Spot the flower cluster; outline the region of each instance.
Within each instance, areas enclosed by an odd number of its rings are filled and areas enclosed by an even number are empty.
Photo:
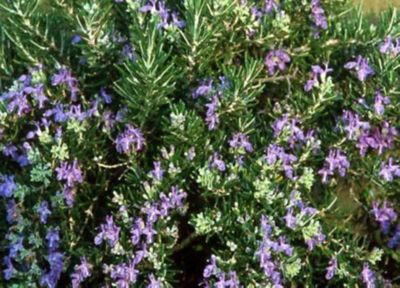
[[[5,102],[7,106],[6,105],[8,113],[15,113],[19,116],[22,116],[30,112],[34,108],[31,106],[35,106],[40,109],[43,108],[45,103],[48,102],[48,98],[45,96],[44,89],[44,85],[34,78],[34,75],[41,73],[42,66],[37,66],[39,67],[31,68],[28,74],[24,74],[19,77],[13,87],[10,91],[5,93],[0,96],[0,100]]]
[[[106,222],[105,224],[101,224],[100,229],[101,230],[96,236],[94,240],[95,245],[100,245],[103,241],[107,241],[108,245],[112,247],[114,247],[118,241],[119,239],[120,228],[114,223],[113,216],[107,216],[106,218]]]
[[[166,3],[162,0],[149,0],[149,2],[145,5],[140,8],[139,11],[143,13],[151,13],[157,15],[161,18],[161,23],[159,23],[159,27],[166,28],[169,26],[174,26],[178,28],[183,28],[185,25],[185,21],[181,20],[178,18],[178,14],[175,12],[170,12],[170,10],[166,7]]]
[[[276,73],[277,69],[281,71],[283,71],[286,69],[286,65],[292,60],[285,50],[281,49],[277,49],[279,50],[273,50],[268,53],[265,59],[265,64],[268,70],[269,75],[273,75]]]
[[[324,29],[324,30],[328,28],[328,25],[326,17],[325,12],[321,5],[320,0],[312,0],[311,3],[311,11],[313,20],[315,27],[320,29]]]
[[[386,163],[382,163],[380,172],[379,173],[380,176],[386,181],[393,181],[394,177],[400,177],[400,165],[393,164],[393,158],[389,158],[387,162]]]
[[[140,129],[135,127],[130,124],[126,124],[125,131],[118,135],[115,141],[116,145],[116,148],[119,153],[123,153],[128,154],[132,152],[133,151],[137,152],[141,150],[144,146],[145,144],[145,140],[143,135]]]
[[[314,87],[318,86],[319,82],[318,78],[319,80],[320,78],[323,82],[327,76],[328,73],[333,71],[333,69],[329,68],[327,64],[325,64],[325,68],[320,67],[322,66],[317,65],[313,65],[312,68],[312,72],[311,79],[307,81],[305,85],[304,86],[304,90],[307,92],[311,91]]]
[[[74,102],[78,101],[77,94],[79,91],[78,87],[78,82],[76,78],[72,76],[72,74],[70,70],[66,68],[61,68],[57,73],[53,75],[52,80],[52,85],[55,86],[66,85],[67,88],[71,94],[71,100]]]
[[[321,176],[324,183],[328,182],[328,177],[334,175],[335,171],[336,170],[337,170],[340,176],[343,177],[345,176],[347,171],[350,166],[350,163],[347,158],[345,154],[341,151],[337,149],[331,149],[328,156],[327,156],[325,160],[324,167],[318,172]]]
[[[279,161],[281,168],[282,171],[284,171],[286,177],[292,179],[294,178],[294,169],[293,165],[297,158],[295,155],[288,153],[285,152],[284,148],[279,146],[275,144],[270,144],[266,152],[265,158],[266,162],[270,165],[274,165],[275,164]]]
[[[283,287],[283,280],[282,273],[279,267],[279,262],[273,257],[275,256],[276,258],[281,254],[285,255],[288,257],[292,256],[293,252],[293,247],[285,242],[287,241],[284,236],[280,236],[278,241],[271,239],[273,227],[270,224],[267,216],[263,215],[261,219],[261,228],[263,237],[262,241],[259,246],[258,250],[256,254],[259,258],[261,267],[264,271],[265,275],[275,287]]]
[[[242,149],[247,152],[249,153],[253,151],[253,147],[250,141],[249,140],[248,136],[244,134],[239,132],[240,133],[235,133],[229,141],[230,148],[231,147],[237,149]]]
[[[90,277],[92,268],[93,265],[89,263],[85,257],[81,257],[81,262],[79,265],[75,265],[74,269],[74,273],[71,274],[72,284],[72,288],[76,288],[80,287],[80,285],[86,278]]]
[[[56,287],[58,281],[60,277],[64,267],[64,254],[58,251],[60,238],[59,233],[59,228],[55,228],[48,231],[46,236],[48,251],[47,261],[48,261],[50,269],[46,272],[44,272],[40,280],[40,284],[49,288]]]
[[[61,163],[61,165],[55,169],[57,174],[57,179],[60,181],[64,180],[65,182],[63,190],[65,199],[68,206],[72,206],[74,201],[75,195],[75,187],[77,183],[83,183],[83,177],[82,172],[79,167],[77,160],[76,159],[70,164],[66,162]]]
[[[211,255],[208,265],[204,268],[203,275],[204,278],[203,287],[222,287],[237,288],[242,287],[238,279],[235,271],[230,271],[227,273],[223,272],[217,265],[217,259],[215,255]],[[211,278],[215,277],[214,285],[211,285]]]
[[[393,38],[389,36],[385,38],[383,43],[380,45],[379,50],[382,54],[388,54],[392,56],[392,57],[396,57],[399,53],[400,55],[400,38],[395,39],[391,39]]]
[[[397,214],[388,202],[385,201],[382,206],[383,207],[378,207],[380,206],[378,202],[374,202],[373,205],[373,213],[376,221],[379,222],[382,232],[386,234],[388,233],[391,223],[395,221],[397,218]]]
[[[374,71],[369,65],[368,59],[364,58],[360,55],[359,54],[355,60],[356,61],[351,61],[345,64],[343,68],[350,70],[355,70],[358,79],[362,82],[363,82],[369,77],[374,75],[375,73]]]
[[[345,111],[343,115],[344,129],[347,134],[347,138],[350,140],[357,140],[356,147],[359,149],[360,155],[364,156],[369,148],[376,150],[381,154],[387,149],[393,148],[394,139],[397,134],[396,128],[391,126],[389,122],[383,121],[380,125],[372,128],[369,122],[361,120],[358,114],[351,111]]]

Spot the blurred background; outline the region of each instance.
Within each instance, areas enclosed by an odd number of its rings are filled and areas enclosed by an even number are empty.
[[[360,4],[362,5],[364,10],[368,12],[377,12],[381,10],[387,9],[388,7],[392,6],[400,8],[400,0],[354,0],[355,3]]]

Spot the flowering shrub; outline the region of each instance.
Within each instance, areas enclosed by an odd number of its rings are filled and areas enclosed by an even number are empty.
[[[1,0],[0,5],[0,143],[1,157],[0,176],[1,250],[1,286],[11,287],[253,287],[397,287],[400,283],[400,235],[399,206],[400,170],[398,131],[400,125],[399,116],[400,19],[394,10],[383,13],[378,20],[366,18],[343,0],[193,0],[175,1],[153,0],[93,0],[87,1],[45,0]]]

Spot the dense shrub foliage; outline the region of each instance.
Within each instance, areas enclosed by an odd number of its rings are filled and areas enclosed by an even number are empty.
[[[256,287],[397,287],[400,283],[400,207],[399,111],[400,19],[393,9],[373,19],[365,18],[344,0],[190,0],[176,1],[146,0],[0,0],[0,223],[1,287],[12,287]]]

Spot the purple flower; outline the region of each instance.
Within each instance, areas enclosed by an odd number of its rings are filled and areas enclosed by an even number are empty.
[[[81,42],[82,41],[82,37],[80,35],[76,34],[72,36],[71,43],[73,45],[75,45]]]
[[[379,155],[383,153],[385,149],[388,149],[392,147],[397,132],[396,128],[390,126],[389,122],[384,121],[381,127],[377,127],[371,131],[366,131],[360,136],[356,145],[359,149],[360,155],[365,156],[366,152],[367,152],[368,148],[373,148],[371,149],[377,150]]]
[[[10,256],[5,256],[3,259],[3,263],[6,267],[3,271],[4,279],[6,280],[10,280],[12,277],[14,269],[12,262],[12,260]]]
[[[100,245],[103,241],[107,241],[107,242],[111,247],[115,246],[119,239],[120,228],[115,224],[112,216],[107,216],[106,218],[106,222],[105,224],[101,224],[100,227],[101,231],[97,234],[94,241],[95,245]]]
[[[125,43],[122,48],[121,55],[122,59],[119,61],[123,61],[121,60],[125,59],[129,60],[133,62],[136,60],[136,57],[133,46],[129,43]]]
[[[226,287],[225,284],[226,280],[225,282],[225,273],[220,273],[218,277],[218,281],[216,282],[215,283],[215,287],[218,288],[222,288]]]
[[[168,197],[163,193],[161,193],[160,196],[159,209],[161,218],[162,217],[166,217],[168,214],[170,209],[174,208],[173,207],[172,203],[170,202],[170,198]]]
[[[288,255],[292,253],[290,246],[282,246],[282,244],[286,245],[284,242],[284,238],[282,238],[281,243],[276,242],[271,239],[272,228],[270,224],[267,216],[262,215],[261,220],[261,230],[263,235],[263,239],[258,248],[256,255],[260,261],[260,266],[264,271],[265,276],[276,286],[273,287],[282,287],[283,282],[283,278],[281,273],[279,270],[279,265],[273,258],[273,252],[278,252],[287,251]]]
[[[48,249],[50,251],[54,251],[58,249],[59,247],[60,241],[59,230],[58,228],[55,228],[51,229],[47,232],[46,237]]]
[[[65,201],[68,207],[73,207],[73,204],[75,200],[76,190],[76,188],[74,187],[70,187],[66,185],[64,185],[63,189],[63,193]]]
[[[301,209],[301,213],[305,214],[303,215],[313,216],[318,213],[318,210],[312,207],[305,207],[304,206],[300,207]]]
[[[158,0],[150,0],[148,3],[140,8],[139,11],[143,13],[150,12],[154,13],[155,12],[157,11],[157,5],[156,7],[157,1]]]
[[[394,138],[397,134],[397,130],[393,127],[392,128],[388,122],[384,121],[381,127],[377,127],[371,130],[370,124],[367,122],[360,121],[358,115],[350,111],[345,111],[343,118],[345,125],[345,129],[347,133],[347,138],[353,140],[357,140],[356,148],[357,146],[360,151],[360,155],[364,156],[369,148],[371,148],[378,151],[379,154],[382,154],[385,149],[391,148],[393,144]]]
[[[162,27],[164,28],[170,25],[175,26],[179,28],[183,28],[185,26],[185,22],[181,20],[178,19],[178,16],[176,12],[170,13],[170,11],[166,6],[165,2],[161,0],[150,0],[146,5],[142,6],[139,10],[140,12],[145,13],[149,12],[156,15],[159,15],[161,19],[161,23],[158,24],[158,27]],[[171,19],[172,17],[172,22],[170,21]]]
[[[286,243],[286,238],[284,236],[280,236],[279,239],[278,245],[273,249],[277,252],[281,252],[285,253],[289,257],[293,255],[293,252],[294,248],[290,245]]]
[[[381,229],[384,234],[388,234],[390,226],[397,218],[397,214],[390,203],[386,201],[383,202],[383,206],[381,208],[379,202],[375,201],[374,203],[373,201],[373,207],[372,212],[374,215],[376,221],[379,222]]]
[[[269,165],[273,165],[278,161],[280,161],[281,169],[283,172],[284,170],[285,176],[289,179],[294,179],[294,171],[292,163],[293,164],[296,160],[297,162],[297,157],[291,154],[285,152],[283,148],[275,144],[270,144],[270,145],[267,150],[267,153],[265,157],[266,160]]]
[[[385,110],[385,105],[390,104],[390,98],[386,96],[383,95],[380,91],[376,91],[375,95],[374,104],[374,109],[376,114],[379,115],[383,115]]]
[[[70,70],[66,68],[62,68],[58,70],[58,72],[53,75],[52,80],[52,84],[53,86],[57,86],[65,84],[70,92],[71,94],[71,99],[74,103],[75,102],[79,99],[77,99],[77,94],[79,91],[78,86],[78,82],[76,78],[72,76],[72,74]]]
[[[209,278],[213,276],[217,277],[217,281],[215,283],[212,287],[221,288],[226,288],[224,287],[233,288],[238,288],[240,287],[240,283],[238,279],[237,275],[235,271],[230,271],[227,273],[225,273],[218,268],[216,263],[216,259],[215,255],[212,255],[208,265],[207,265],[203,271],[203,275],[204,281],[203,283],[204,287],[211,287],[209,282]]]
[[[368,263],[364,263],[362,273],[361,271],[361,276],[362,280],[365,285],[366,288],[375,288],[376,286],[376,281],[375,274],[369,267]]]
[[[69,110],[67,113],[68,118],[70,119],[74,119],[80,122],[84,121],[89,115],[83,111],[82,112],[82,107],[79,103],[78,105],[71,105]]]
[[[24,237],[18,237],[14,242],[9,245],[9,257],[14,258],[16,258],[18,254],[18,252],[24,249],[23,242]]]
[[[149,277],[149,285],[148,283],[147,288],[161,288],[161,282],[155,278],[154,274],[150,274]]]
[[[49,209],[48,202],[46,201],[42,201],[39,206],[37,210],[39,214],[40,220],[41,223],[45,224],[47,221],[48,216],[52,213],[51,212]]]
[[[232,288],[237,288],[241,287],[240,284],[240,283],[237,277],[237,273],[234,271],[229,271],[228,276],[229,277],[228,280],[226,280],[224,284],[225,286],[223,287]]]
[[[320,1],[321,0],[312,0],[311,3],[311,11],[313,19],[314,25],[318,28],[320,28],[326,30],[328,27],[327,18],[326,20],[325,12],[321,6]]]
[[[287,227],[291,229],[292,229],[296,228],[298,220],[296,216],[293,215],[293,209],[291,208],[290,207],[287,211],[286,215],[283,218],[285,221]]]
[[[341,150],[337,149],[331,149],[328,156],[325,160],[325,163],[323,168],[318,172],[322,177],[322,182],[327,184],[328,180],[328,176],[330,176],[334,175],[335,170],[337,170],[340,176],[343,177],[345,176],[347,170],[350,166],[350,162],[348,160],[346,156]]]
[[[265,14],[262,11],[257,8],[258,7],[252,6],[254,7],[251,7],[250,11],[252,16],[254,17],[257,22],[258,22],[262,19],[260,18]]]
[[[128,154],[133,150],[137,152],[141,150],[144,146],[145,142],[145,140],[142,133],[140,129],[133,126],[129,124],[128,123],[125,127],[125,131],[119,135],[118,136],[115,142],[116,142],[116,148],[119,153],[123,153]]]
[[[266,162],[270,165],[274,165],[277,161],[281,159],[281,156],[283,152],[284,154],[284,150],[281,146],[274,144],[270,144],[267,150],[265,158]]]
[[[187,193],[180,189],[176,186],[173,186],[171,189],[170,195],[169,196],[172,207],[176,209],[179,208],[183,208],[183,200],[186,199],[187,195]]]
[[[44,103],[48,101],[48,98],[45,96],[44,91],[44,85],[42,84],[40,84],[33,87],[29,86],[23,89],[24,92],[28,94],[33,94],[33,98],[34,98],[38,105],[39,110],[40,109],[44,107]]]
[[[100,92],[100,94],[106,104],[111,104],[112,102],[112,100],[111,95],[109,95],[104,87],[101,87]]]
[[[338,267],[337,263],[337,259],[336,258],[332,258],[329,262],[329,264],[326,270],[326,274],[325,276],[326,280],[331,280],[334,276],[336,273]]]
[[[152,163],[154,168],[151,173],[154,179],[158,181],[162,181],[164,172],[161,167],[161,163],[160,161],[156,161]]]
[[[249,140],[248,136],[244,134],[239,132],[234,134],[229,142],[229,145],[233,148],[240,149],[244,149],[244,151],[251,152],[253,151],[253,147],[250,141]]]
[[[325,64],[325,68],[320,67],[322,66],[317,65],[313,65],[312,68],[312,72],[311,79],[307,81],[307,82],[304,86],[304,91],[309,92],[307,91],[311,91],[313,87],[316,87],[319,83],[318,78],[322,79],[326,78],[327,73],[331,72],[334,70],[330,68],[329,68],[327,64]]]
[[[24,91],[11,91],[2,95],[1,94],[0,100],[7,101],[7,111],[11,113],[16,111],[17,115],[20,116],[27,114],[31,109],[30,104],[29,106],[28,100]]]
[[[9,144],[7,145],[3,148],[3,151],[2,151],[5,156],[9,156],[13,158],[16,157],[17,153],[17,147],[15,145]]]
[[[347,134],[347,139],[352,140],[358,139],[360,135],[364,134],[364,133],[370,129],[370,125],[369,123],[365,121],[361,121],[359,115],[354,112],[346,110],[345,110],[342,117],[344,122],[345,127],[344,131],[345,130]]]
[[[389,239],[388,246],[389,248],[394,249],[400,244],[400,225],[397,225],[394,235]]]
[[[143,230],[143,234],[146,238],[146,243],[149,244],[153,243],[154,241],[154,236],[157,235],[157,231],[154,228],[153,222],[148,221],[145,226]]]
[[[326,239],[326,237],[321,231],[321,227],[318,227],[318,230],[316,234],[315,234],[310,238],[305,241],[308,247],[308,250],[312,251],[315,247],[316,246],[323,243]]]
[[[101,116],[102,118],[102,122],[104,123],[104,127],[106,130],[107,131],[112,131],[114,127],[116,122],[115,118],[115,114],[111,111],[109,110],[107,110],[103,112]]]
[[[135,254],[133,262],[135,264],[139,264],[148,254],[147,247],[145,244],[141,246],[140,250],[137,250]]]
[[[209,94],[212,90],[212,88],[213,80],[211,79],[207,80],[205,80],[201,81],[200,86],[197,87],[192,93],[192,97],[195,99],[199,98],[200,96],[204,96]]]
[[[0,181],[2,181],[2,183],[0,183],[0,196],[6,198],[10,198],[13,194],[17,188],[17,186],[14,180],[14,176],[10,175],[0,175]]]
[[[87,261],[86,257],[82,257],[80,258],[81,262],[79,265],[75,265],[74,269],[74,273],[71,274],[72,284],[72,288],[76,288],[80,287],[80,284],[91,275],[92,265],[88,262]]]
[[[263,9],[265,13],[270,13],[274,10],[278,10],[278,3],[277,5],[276,0],[265,0],[264,9]]]
[[[82,183],[83,181],[83,176],[78,164],[78,161],[76,159],[72,162],[72,164],[67,163],[69,162],[62,162],[60,166],[56,168],[57,176],[57,180],[62,181],[60,180],[65,180],[66,182],[67,187],[73,187],[77,183]]]
[[[23,145],[23,147],[22,152],[18,153],[18,151],[17,147],[11,144],[6,145],[3,149],[3,154],[10,157],[20,165],[20,167],[24,167],[28,165],[29,161],[26,154],[31,148],[29,144],[26,141]],[[8,182],[7,180],[3,179],[4,177],[0,175],[0,181],[4,181]],[[2,196],[1,193],[0,191],[0,196]],[[0,190],[1,192],[1,187]]]
[[[214,152],[211,158],[210,163],[210,168],[215,169],[216,169],[222,172],[226,170],[226,166],[224,161],[222,160],[221,156],[218,152]]]
[[[64,264],[63,261],[64,256],[62,253],[58,252],[51,252],[48,256],[47,261],[48,261],[50,265],[50,269],[47,273],[43,274],[40,280],[40,284],[43,286],[47,286],[49,288],[55,288],[60,277],[63,269]]]
[[[44,114],[44,116],[48,117],[52,116],[54,117],[54,121],[58,123],[62,123],[68,120],[69,116],[67,114],[64,110],[64,106],[62,103],[58,103],[54,105],[53,109],[51,109],[47,110]]]
[[[277,49],[279,50],[273,50],[268,53],[265,59],[265,65],[267,66],[268,72],[270,75],[274,75],[276,71],[277,67],[280,71],[284,71],[286,68],[286,64],[290,63],[291,60],[289,55],[283,50],[281,49]]]
[[[389,36],[385,38],[383,43],[381,44],[379,49],[380,53],[384,54],[388,54],[392,56],[392,57],[396,57],[400,52],[400,38],[397,38],[395,42],[394,43],[394,39],[391,39],[393,38]]]
[[[124,120],[127,116],[128,111],[127,107],[126,107],[119,109],[116,114],[115,120],[118,122],[123,122]]]
[[[160,215],[160,211],[159,211],[157,203],[149,203],[147,201],[141,209],[142,212],[147,215],[147,222],[149,223],[153,223],[157,221]]]
[[[216,256],[212,254],[208,264],[203,271],[203,277],[207,279],[214,275],[217,275],[218,271],[218,268],[216,262]]]
[[[12,224],[18,217],[19,212],[15,201],[14,199],[11,199],[7,201],[6,210],[6,219],[9,224]]]
[[[358,79],[363,82],[370,76],[374,75],[375,74],[373,69],[369,66],[368,61],[367,59],[359,55],[357,57],[355,61],[351,61],[345,64],[344,68],[349,69],[355,70],[357,74]]]
[[[219,123],[219,117],[217,113],[217,108],[219,104],[219,100],[217,96],[215,94],[212,98],[211,102],[205,105],[207,107],[206,118],[205,120],[208,125],[208,129],[211,130],[215,130],[217,126]]]
[[[162,193],[161,192],[160,198],[159,207],[157,210],[160,216],[165,218],[168,214],[170,209],[178,209],[178,208],[182,209],[183,207],[183,200],[186,198],[187,194],[176,186],[172,186],[171,191],[168,197]],[[154,202],[153,205],[155,204]]]
[[[171,13],[172,21],[171,25],[181,29],[185,27],[186,23],[184,20],[180,20],[177,13],[175,12],[173,12]]]
[[[131,230],[131,241],[133,245],[137,245],[140,241],[140,237],[142,234],[145,227],[145,225],[142,219],[141,218],[137,218],[135,221]]]
[[[121,288],[127,288],[131,287],[131,284],[135,284],[136,283],[139,272],[135,267],[135,264],[133,260],[132,262],[128,263],[123,263],[113,266],[111,270],[110,277],[115,281],[116,287]]]
[[[173,186],[169,195],[167,196],[163,193],[161,193],[159,202],[149,203],[150,202],[145,203],[141,210],[146,216],[146,224],[142,219],[138,218],[135,222],[131,230],[131,241],[133,245],[139,244],[141,235],[146,236],[147,244],[152,244],[154,236],[158,232],[154,229],[153,225],[159,218],[167,217],[171,209],[183,208],[183,200],[187,197],[187,193],[183,191],[176,186]]]
[[[280,136],[281,135],[286,135],[288,134],[289,136],[287,140],[291,148],[294,148],[296,143],[303,143],[307,140],[302,129],[299,127],[300,123],[300,122],[297,118],[290,119],[288,114],[286,114],[280,118],[274,121],[273,125],[272,123],[272,128],[274,132],[274,137],[276,138]]]
[[[380,45],[379,49],[380,53],[384,54],[388,54],[392,52],[393,48],[394,48],[393,41],[392,37],[388,36],[389,37],[385,37],[384,42]]]
[[[380,176],[385,179],[385,180],[390,182],[393,181],[394,176],[400,177],[400,166],[396,164],[393,164],[393,158],[390,157],[387,162],[388,163],[382,163],[381,168],[379,175]]]

